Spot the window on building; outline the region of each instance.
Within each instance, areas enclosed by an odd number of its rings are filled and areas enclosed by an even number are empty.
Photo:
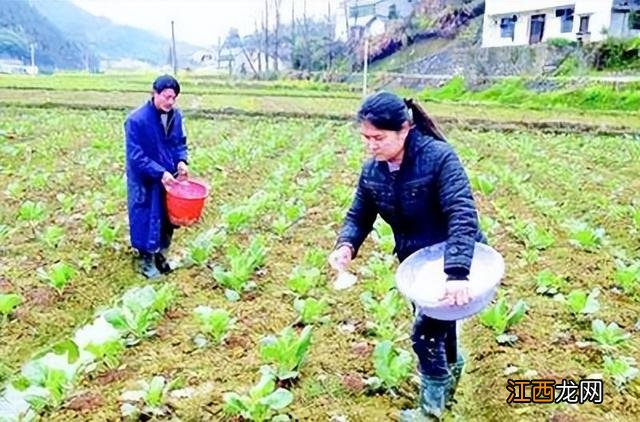
[[[349,14],[351,18],[354,18],[370,16],[375,14],[375,3],[368,3],[366,4],[359,4],[350,7]]]
[[[580,19],[580,23],[579,32],[585,34],[589,32],[589,24],[590,16],[581,16]]]
[[[389,19],[398,19],[397,9],[395,4],[391,4],[389,7],[388,16]]]
[[[629,29],[632,30],[640,30],[640,10],[636,10],[638,11],[632,11],[629,16]]]
[[[562,9],[556,9],[556,17],[559,17],[561,21],[561,33],[570,33],[573,31],[574,15],[574,8],[564,8]]]
[[[514,39],[515,29],[515,24],[518,18],[514,15],[513,17],[503,18],[500,20],[501,36],[503,38],[509,38]]]

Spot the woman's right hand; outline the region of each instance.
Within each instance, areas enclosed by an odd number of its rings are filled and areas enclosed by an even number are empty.
[[[333,251],[329,256],[328,261],[331,267],[336,270],[340,272],[346,271],[352,259],[352,248],[347,245],[343,245]]]

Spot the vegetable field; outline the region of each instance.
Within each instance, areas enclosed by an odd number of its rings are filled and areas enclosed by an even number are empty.
[[[399,410],[415,405],[418,386],[410,340],[411,307],[394,289],[393,235],[380,220],[353,265],[360,281],[348,291],[335,291],[326,259],[351,199],[365,150],[352,123],[338,118],[269,116],[271,103],[259,103],[273,94],[282,107],[305,107],[322,112],[356,112],[358,97],[345,86],[268,85],[232,86],[222,81],[186,84],[180,101],[192,109],[210,106],[195,99],[215,98],[223,108],[225,99],[264,111],[260,117],[211,113],[186,117],[192,173],[209,182],[212,190],[202,221],[195,227],[177,230],[170,256],[181,268],[151,284],[136,272],[128,238],[122,126],[127,108],[145,100],[146,85],[136,78],[122,78],[117,92],[109,92],[110,83],[93,84],[88,75],[80,88],[100,90],[86,93],[75,84],[47,84],[46,79],[0,79],[0,232],[0,421],[39,417],[51,421],[140,419],[179,420],[293,420],[372,421],[396,419]],[[461,324],[461,340],[470,357],[453,405],[445,420],[633,420],[640,410],[640,143],[631,136],[599,136],[584,132],[553,134],[521,129],[508,131],[444,127],[468,171],[484,229],[491,244],[505,256],[507,273],[493,307]],[[507,379],[564,380],[603,379],[603,404],[507,404]],[[41,92],[64,100],[54,108],[37,99]],[[121,105],[122,111],[97,106]]]

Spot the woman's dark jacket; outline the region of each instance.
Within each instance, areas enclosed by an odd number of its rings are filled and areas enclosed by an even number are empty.
[[[392,227],[395,239],[395,252],[401,262],[421,248],[445,241],[445,271],[452,279],[468,275],[476,241],[487,242],[479,228],[477,213],[468,179],[460,161],[450,144],[432,138],[412,129],[407,136],[404,155],[399,171],[391,173],[386,161],[367,160],[362,169],[355,197],[341,230],[337,244],[348,243],[354,248],[354,256],[370,231],[378,214]]]

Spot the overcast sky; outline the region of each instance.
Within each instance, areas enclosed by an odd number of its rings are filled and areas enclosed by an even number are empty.
[[[223,37],[231,27],[237,27],[242,35],[253,32],[255,19],[259,23],[261,14],[264,10],[265,0],[71,0],[77,5],[93,14],[106,17],[114,22],[147,29],[169,38],[171,34],[171,19],[175,22],[176,39],[202,46],[215,45],[219,36]],[[307,14],[319,17],[327,15],[327,3],[330,2],[333,10],[340,4],[340,0],[307,0]],[[282,0],[282,19],[285,23],[291,20],[292,1],[295,1],[296,16],[302,16],[304,0]],[[271,5],[273,0],[268,0]]]

